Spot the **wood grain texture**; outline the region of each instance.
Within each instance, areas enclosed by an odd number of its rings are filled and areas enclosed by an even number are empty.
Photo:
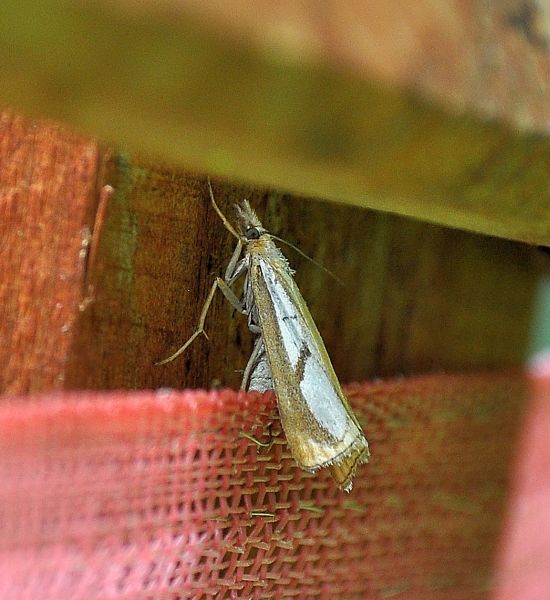
[[[270,21],[267,3],[261,3],[255,15],[231,20],[218,2],[215,20],[203,9],[187,12],[180,3],[166,1],[159,5],[132,2],[62,3],[7,0],[0,25],[0,51],[3,80],[0,98],[34,114],[45,114],[77,126],[125,148],[196,172],[209,172],[301,194],[383,210],[469,230],[539,244],[550,244],[549,190],[550,140],[539,133],[548,131],[549,73],[546,14],[541,4],[509,2],[494,7],[484,2],[436,7],[433,0],[383,9],[381,1],[359,11],[355,1],[324,3],[313,16],[306,1],[300,9],[284,2]],[[510,125],[485,122],[469,114],[499,117]],[[259,22],[268,34],[264,45],[257,45]],[[443,109],[419,99],[438,97]],[[244,0],[230,10],[244,15]]]
[[[218,295],[207,320],[209,339],[199,338],[183,357],[163,367],[154,364],[174,352],[194,331],[200,311],[214,277],[223,273],[235,243],[209,204],[205,178],[121,153],[111,155],[94,142],[47,123],[29,121],[5,112],[0,133],[1,169],[0,322],[2,390],[22,393],[64,388],[89,389],[238,386],[253,342],[245,321]],[[343,280],[343,287],[289,248],[282,246],[296,272],[296,279],[323,336],[339,377],[345,382],[375,376],[518,365],[523,361],[531,327],[533,299],[539,272],[533,249],[510,241],[487,238],[362,209],[320,202],[263,188],[214,180],[214,192],[223,210],[232,219],[234,203],[248,197],[266,226],[335,272]]]
[[[6,111],[0,115],[0,387],[6,393],[19,394],[63,388],[65,384],[65,371],[70,352],[73,329],[79,317],[79,305],[84,293],[86,242],[93,226],[96,186],[99,165],[97,144],[93,140],[75,135],[56,125],[45,123],[34,123]]]
[[[383,375],[408,374],[430,371],[515,366],[523,362],[531,328],[532,306],[538,274],[531,248],[512,242],[492,239],[368,211],[289,196],[283,193],[213,180],[215,196],[229,219],[233,216],[232,204],[246,197],[257,210],[264,224],[335,272],[344,282],[343,287],[290,249],[281,246],[296,271],[296,279],[323,336],[339,377],[345,382]],[[235,243],[210,206],[205,177],[159,167],[128,156],[114,158],[109,183],[116,188],[107,212],[95,272],[90,274],[96,291],[94,302],[82,313],[67,375],[67,387],[108,389],[127,388],[238,386],[253,342],[244,318],[234,312],[220,293],[216,298],[205,326],[210,340],[199,337],[183,356],[163,367],[153,364],[174,352],[193,333],[204,301],[215,275],[222,275]]]

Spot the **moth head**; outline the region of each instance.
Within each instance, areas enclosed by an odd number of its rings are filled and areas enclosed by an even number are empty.
[[[267,233],[267,230],[263,227],[254,210],[250,206],[247,200],[244,200],[241,205],[236,205],[237,214],[239,219],[239,228],[241,233],[247,242],[258,240],[263,235]]]

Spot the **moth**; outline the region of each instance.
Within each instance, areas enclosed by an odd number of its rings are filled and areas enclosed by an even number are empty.
[[[216,204],[211,186],[208,182],[211,203],[227,229],[237,240],[237,245],[226,269],[224,278],[216,277],[202,310],[197,328],[187,342],[174,354],[158,364],[169,362],[184,351],[198,336],[205,333],[204,325],[210,305],[218,288],[235,308],[247,317],[249,330],[256,336],[252,353],[243,374],[241,389],[264,391],[274,389],[281,421],[292,456],[303,470],[311,472],[327,467],[340,488],[349,492],[352,487],[352,479],[359,464],[368,462],[369,448],[361,427],[342,390],[321,337],[294,279],[287,260],[246,200],[236,207],[238,219],[237,230],[232,226]],[[245,276],[242,301],[237,297],[232,287],[241,276]]]

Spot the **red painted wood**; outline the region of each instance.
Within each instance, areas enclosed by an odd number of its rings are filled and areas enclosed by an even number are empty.
[[[0,113],[0,308],[0,391],[21,394],[63,387],[66,367],[72,342],[73,326],[79,315],[79,304],[83,298],[86,257],[86,241],[92,229],[96,200],[96,186],[99,164],[97,143],[92,139],[79,136],[51,123],[34,122],[10,112]]]

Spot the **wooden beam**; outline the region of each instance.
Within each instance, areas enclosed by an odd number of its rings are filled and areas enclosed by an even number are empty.
[[[97,202],[96,186],[101,164],[99,149],[95,141],[72,133],[51,123],[34,123],[11,113],[2,113],[0,117],[0,362],[0,390],[5,393],[25,394],[64,387],[75,334],[81,314],[81,303],[86,297],[86,272],[87,258]]]
[[[265,225],[338,274],[343,287],[289,248],[281,246],[296,271],[296,280],[325,340],[336,370],[344,382],[379,376],[420,373],[428,371],[516,367],[525,359],[532,323],[532,309],[538,274],[533,248],[505,240],[492,239],[371,211],[291,196],[274,190],[214,180],[214,193],[228,218],[234,217],[233,203],[248,197]],[[110,182],[115,190],[102,231],[99,255],[90,277],[97,294],[80,319],[66,380],[69,387],[110,389],[127,388],[238,386],[253,343],[245,322],[218,293],[206,323],[209,340],[199,337],[183,356],[162,367],[153,364],[175,352],[194,331],[202,306],[214,277],[223,273],[235,243],[210,206],[205,177],[147,163],[127,156],[115,157]]]
[[[1,390],[15,394],[68,388],[77,389],[237,386],[253,342],[244,320],[218,295],[206,323],[210,340],[199,338],[184,356],[163,367],[154,363],[175,351],[193,331],[213,277],[223,273],[234,243],[209,204],[205,177],[149,163],[128,155],[111,155],[94,141],[47,123],[29,121],[8,112],[0,117],[0,338]],[[267,227],[340,275],[343,287],[289,248],[282,248],[296,271],[296,279],[320,329],[340,378],[345,382],[374,376],[516,366],[523,362],[532,328],[533,300],[539,275],[535,249],[510,241],[487,238],[362,209],[291,196],[275,190],[214,180],[216,198],[230,219],[234,215],[232,204],[248,197]]]
[[[303,194],[396,213],[446,225],[538,244],[550,244],[550,187],[550,140],[537,134],[521,133],[502,124],[485,123],[474,117],[454,115],[360,73],[290,58],[282,52],[270,53],[224,35],[183,13],[167,18],[168,13],[148,7],[137,9],[128,3],[58,3],[53,0],[5,2],[0,27],[0,64],[3,75],[0,99],[34,114],[42,114],[59,119],[125,148],[201,172],[211,172]]]

